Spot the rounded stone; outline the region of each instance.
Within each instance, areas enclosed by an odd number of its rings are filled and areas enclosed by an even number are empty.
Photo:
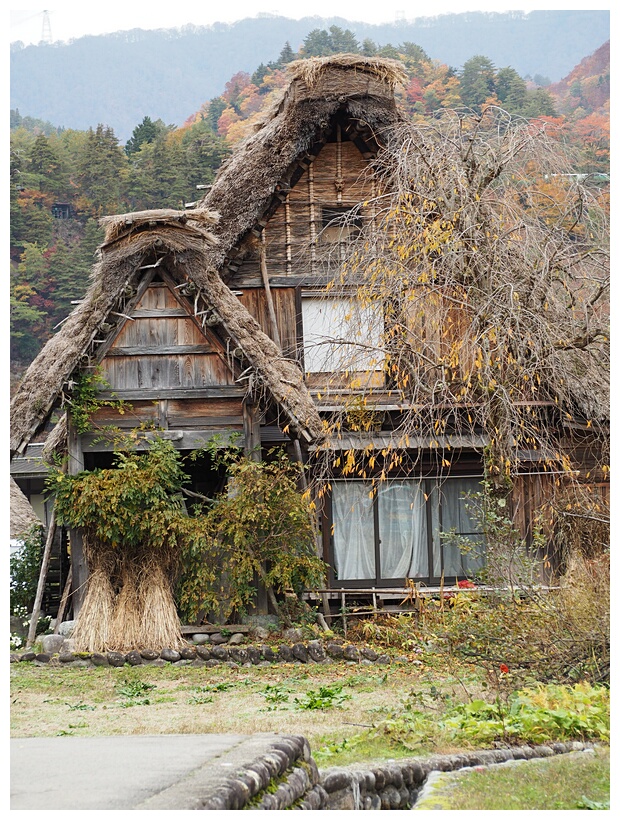
[[[173,663],[181,660],[181,655],[179,651],[167,647],[161,650],[160,657],[165,661]]]
[[[192,634],[192,639],[193,643],[197,646],[202,646],[209,643],[209,635],[205,633],[198,633],[193,635]]]
[[[326,657],[326,653],[325,649],[322,644],[320,640],[312,640],[314,641],[309,641],[307,647],[310,658],[314,661],[318,662],[322,662]]]
[[[244,664],[248,661],[248,656],[246,650],[235,646],[229,648],[228,652],[231,660],[239,664]]]
[[[75,628],[76,620],[68,620],[61,623],[58,629],[58,634],[63,637],[71,637],[73,632]]]
[[[307,663],[309,658],[309,654],[306,646],[302,643],[295,643],[292,647],[292,653],[295,658],[303,663]]]
[[[224,636],[219,632],[215,632],[210,635],[209,639],[211,644],[218,645],[227,643],[228,638]]]
[[[360,655],[359,650],[354,645],[349,645],[344,648],[343,652],[343,656],[346,660],[353,661],[360,661]]]
[[[76,655],[71,652],[62,651],[59,656],[59,661],[64,664],[71,663],[76,660]]]
[[[20,660],[23,661],[34,661],[36,658],[36,653],[31,651],[29,651],[24,653],[20,656]]]
[[[47,653],[38,653],[35,658],[35,661],[39,663],[48,664],[51,659],[51,655]]]
[[[196,647],[192,647],[188,646],[189,647],[183,647],[180,651],[180,655],[182,659],[187,660],[194,660],[197,656],[197,652]]]
[[[65,639],[62,635],[56,634],[42,636],[41,640],[42,652],[48,654],[57,654],[62,650]]]
[[[132,650],[125,655],[126,662],[130,664],[131,666],[135,666],[142,665],[143,661],[142,657],[139,651],[135,650]]]
[[[206,661],[211,659],[211,650],[206,646],[200,645],[196,647],[196,652],[198,657],[203,660]]]
[[[222,646],[217,645],[210,649],[211,657],[217,660],[224,661],[228,660],[228,650]]]
[[[327,654],[331,657],[335,659],[339,659],[343,657],[344,649],[340,644],[333,641],[327,642],[326,648]]]
[[[297,628],[292,627],[284,630],[283,635],[284,640],[290,642],[291,644],[301,642],[303,636],[301,630]]]
[[[290,647],[285,644],[281,644],[278,650],[278,654],[280,659],[285,662],[291,662],[295,659],[292,651]]]
[[[233,633],[228,640],[228,644],[232,646],[244,644],[245,640],[245,636],[241,633]]]
[[[261,654],[265,661],[272,662],[277,660],[277,654],[270,646],[266,645],[261,645],[260,650]]]
[[[214,658],[212,658],[205,661],[205,667],[210,668],[216,667],[220,665],[220,661],[219,661]]]
[[[94,666],[100,667],[101,666],[108,666],[109,664],[106,656],[100,653],[93,653],[91,660]]]
[[[159,656],[159,652],[151,649],[144,649],[139,652],[142,658],[147,661],[151,661],[156,660]]]
[[[363,657],[370,661],[376,661],[379,655],[375,650],[370,647],[363,647],[361,650]]]
[[[257,665],[261,662],[261,652],[257,647],[253,646],[249,646],[245,650],[248,658],[252,664]]]
[[[106,655],[109,665],[115,667],[120,667],[124,666],[125,662],[125,656],[121,653],[113,651],[109,651]],[[61,658],[62,661],[62,655]]]

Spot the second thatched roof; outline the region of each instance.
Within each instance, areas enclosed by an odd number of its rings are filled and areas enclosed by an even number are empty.
[[[261,383],[281,407],[288,419],[290,431],[311,441],[321,434],[322,424],[296,364],[284,358],[280,349],[262,330],[259,325],[208,264],[208,251],[216,242],[210,231],[218,217],[211,209],[202,208],[191,212],[159,210],[107,217],[101,221],[107,233],[100,249],[100,260],[93,269],[90,286],[84,299],[70,315],[59,332],[51,338],[27,370],[11,403],[11,454],[22,452],[32,437],[47,420],[56,401],[74,372],[89,361],[90,347],[125,290],[137,280],[145,263],[156,257],[178,281],[193,281],[218,318],[221,327],[238,345]]]

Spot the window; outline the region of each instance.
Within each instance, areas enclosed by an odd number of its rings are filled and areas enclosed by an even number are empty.
[[[453,478],[440,483],[431,479],[407,479],[385,482],[374,493],[370,482],[336,480],[332,482],[333,565],[335,578],[340,582],[401,582],[407,578],[427,581],[451,578],[470,576],[484,566],[484,536],[469,515],[466,504],[466,494],[480,490],[480,478]],[[454,539],[447,535],[450,531],[465,537],[472,547],[461,553]]]
[[[383,355],[381,348],[383,329],[383,315],[375,306],[362,306],[356,298],[315,298],[303,296],[302,303],[304,362],[306,373],[337,372],[341,371],[362,372],[383,369]]]
[[[330,207],[322,206],[322,228],[320,236],[320,242],[329,244],[342,243],[354,238],[361,232],[362,220],[357,208],[339,207]]]

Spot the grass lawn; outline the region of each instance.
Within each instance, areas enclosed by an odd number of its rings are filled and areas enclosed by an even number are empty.
[[[457,667],[430,661],[420,664],[394,664],[389,667],[339,663],[328,665],[279,664],[269,667],[227,667],[155,666],[82,668],[14,663],[10,665],[11,737],[136,735],[276,732],[306,736],[320,768],[357,762],[457,752],[482,745],[465,732],[451,739],[437,727],[446,709],[478,699],[494,700],[482,670],[461,664]],[[423,808],[470,809],[567,809],[608,808],[609,798],[609,750],[601,745],[596,751],[451,775],[442,775]],[[412,716],[420,715],[425,733],[418,736]]]
[[[304,735],[320,758],[324,747],[324,757],[339,763],[362,757],[383,756],[375,744],[363,744],[353,752],[346,742],[399,706],[413,690],[435,691],[437,680],[435,672],[409,666],[374,667],[342,664],[318,665],[279,664],[273,667],[231,668],[223,665],[215,668],[171,667],[103,667],[86,669],[40,666],[23,663],[11,664],[11,737],[72,735],[77,736],[153,734],[278,732]],[[466,699],[466,693],[460,681],[447,675],[441,687],[452,699]],[[448,752],[456,750],[450,745],[440,748],[428,748],[428,752]],[[468,682],[468,689],[476,689],[478,681],[474,675]],[[400,756],[411,756],[411,752],[402,748]],[[391,757],[399,750],[390,750]]]
[[[457,810],[465,807],[469,810],[550,810],[609,809],[610,789],[610,756],[608,747],[599,746],[594,749],[556,757],[523,762],[518,762],[459,772],[438,774],[416,806],[420,810],[442,809]]]

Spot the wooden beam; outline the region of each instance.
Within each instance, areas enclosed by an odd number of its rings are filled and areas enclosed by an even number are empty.
[[[72,601],[74,618],[77,618],[86,594],[86,588],[89,572],[85,556],[83,550],[82,535],[80,531],[72,528],[69,532],[70,551],[71,549],[72,584],[73,596]],[[75,475],[84,470],[84,457],[82,439],[68,416],[67,429],[68,471],[70,475]]]
[[[254,461],[260,461],[262,457],[261,450],[261,432],[256,405],[244,403],[243,408],[244,437],[245,439],[244,450],[246,455]]]
[[[150,346],[146,345],[127,347],[113,347],[107,351],[106,357],[160,356],[188,355],[201,354],[209,354],[214,352],[212,347],[207,344],[198,344],[196,345],[184,345]]]
[[[30,648],[34,643],[36,636],[36,629],[41,611],[41,607],[49,565],[52,545],[56,530],[56,524],[54,512],[52,516],[49,526],[41,564],[35,600],[33,607],[26,644],[26,649]]]
[[[57,614],[56,623],[53,634],[59,634],[60,626],[66,610],[69,596],[71,589],[72,577],[71,579],[72,571],[70,565],[68,574]]]
[[[189,399],[232,398],[245,396],[247,389],[233,385],[227,386],[226,385],[210,388],[142,388],[108,391],[100,391],[97,395],[98,399],[123,400],[128,401],[172,399]]]
[[[219,429],[187,430],[163,430],[152,433],[146,433],[135,442],[135,450],[147,450],[155,437],[170,441],[177,450],[192,450],[199,449],[215,438],[221,440],[222,446],[227,446],[234,441],[236,445],[243,446],[246,438],[240,431],[234,431],[224,428]],[[84,435],[83,440],[84,446],[88,452],[113,452],[116,447],[115,443],[101,440],[101,433]],[[237,432],[239,437],[235,440],[232,435]]]

